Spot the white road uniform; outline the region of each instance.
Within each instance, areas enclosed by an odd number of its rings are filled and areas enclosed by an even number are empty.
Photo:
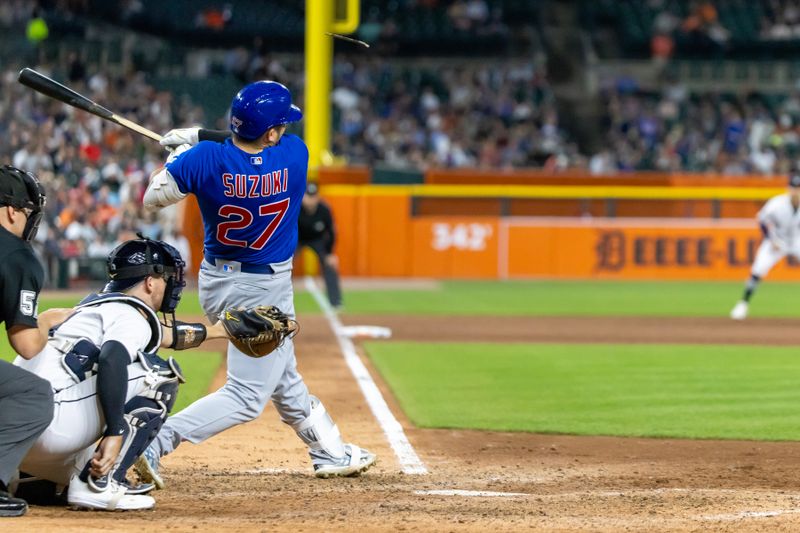
[[[55,408],[52,423],[39,438],[21,464],[20,471],[63,485],[83,470],[104,430],[105,421],[97,395],[96,361],[92,362],[105,342],[116,341],[125,347],[130,357],[125,417],[129,430],[114,472],[133,463],[135,456],[128,458],[130,464],[124,465],[126,453],[134,451],[132,443],[138,431],[142,441],[145,432],[157,431],[174,401],[178,375],[165,365],[154,367],[155,353],[161,342],[161,329],[156,314],[136,298],[120,294],[100,295],[92,302],[82,304],[71,317],[56,329],[43,351],[29,361],[18,356],[14,363],[49,381],[54,389]],[[124,479],[124,470],[113,478]]]
[[[772,198],[762,207],[758,214],[759,222],[767,227],[768,237],[763,240],[757,252],[751,271],[752,275],[764,278],[776,263],[788,255],[800,259],[800,209],[795,209],[791,203],[790,194],[786,193]]]

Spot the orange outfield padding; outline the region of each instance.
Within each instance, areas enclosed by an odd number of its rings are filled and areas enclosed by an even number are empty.
[[[494,218],[431,218],[415,219],[410,222],[412,230],[412,241],[410,249],[411,276],[420,277],[455,278],[487,278],[492,279],[498,277],[498,220]]]
[[[507,235],[508,253],[499,252],[502,266],[500,277],[518,278],[541,277],[597,279],[742,280],[746,278],[761,240],[760,234],[754,223],[743,221],[686,220],[682,221],[664,220],[637,221],[613,219],[565,221],[561,219],[511,221],[500,228]],[[768,275],[771,280],[800,280],[800,266],[782,260]]]

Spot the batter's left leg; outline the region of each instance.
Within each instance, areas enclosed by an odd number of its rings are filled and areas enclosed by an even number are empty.
[[[283,422],[291,426],[303,442],[307,444],[316,476],[323,478],[341,476],[356,476],[370,468],[376,462],[376,455],[353,444],[344,443],[337,425],[332,420],[321,401],[310,394],[296,367],[296,361],[293,352],[284,374],[272,396],[273,403]]]

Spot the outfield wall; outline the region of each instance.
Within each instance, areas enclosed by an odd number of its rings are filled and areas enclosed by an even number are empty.
[[[320,191],[332,208],[338,229],[336,249],[342,274],[348,276],[510,279],[533,277],[603,279],[718,279],[737,280],[746,278],[761,236],[753,218],[557,217],[529,217],[486,214],[482,202],[501,199],[528,200],[623,200],[638,205],[641,212],[647,215],[650,200],[743,202],[751,215],[768,198],[784,190],[772,187],[652,187],[466,186],[426,185],[410,186],[326,185]],[[419,207],[421,199],[461,202],[460,214],[432,214]],[[190,207],[185,230],[192,243],[193,257],[200,257],[202,233],[196,213]],[[800,268],[783,262],[770,273],[770,279],[800,280]],[[308,264],[298,266],[298,271],[307,271]],[[297,255],[308,260],[310,255]]]

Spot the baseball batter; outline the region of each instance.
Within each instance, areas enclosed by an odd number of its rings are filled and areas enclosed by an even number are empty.
[[[751,269],[751,274],[746,284],[742,299],[735,305],[730,314],[731,318],[735,320],[742,320],[746,318],[748,313],[749,302],[759,283],[778,262],[789,254],[796,259],[800,259],[800,172],[790,175],[788,192],[772,198],[762,207],[757,216],[758,221],[764,238],[758,250]]]
[[[294,318],[293,291],[291,280],[292,256],[297,244],[298,216],[306,185],[308,151],[303,141],[295,135],[285,134],[286,124],[301,120],[301,110],[293,104],[289,90],[274,81],[259,81],[245,86],[233,99],[230,115],[231,137],[223,142],[198,141],[199,129],[175,130],[167,134],[161,144],[188,143],[175,150],[163,169],[153,174],[144,198],[145,207],[160,208],[179,201],[189,194],[197,196],[204,224],[204,258],[199,275],[199,296],[205,312],[213,323],[222,309],[238,306],[275,305]],[[311,395],[297,370],[293,342],[289,340],[267,357],[251,358],[229,343],[227,356],[228,380],[221,389],[201,399],[169,419],[137,465],[138,472],[163,487],[163,481],[158,472],[158,457],[171,453],[183,441],[199,443],[228,428],[257,418],[271,398],[280,416],[308,446],[316,477],[359,475],[373,465],[377,456],[352,444],[345,444],[320,400]]]
[[[206,329],[204,325],[174,322],[174,313],[184,287],[183,274],[184,263],[176,249],[163,242],[141,238],[122,243],[108,257],[109,281],[102,292],[85,298],[70,317],[53,330],[45,348],[32,359],[17,358],[14,363],[49,381],[54,393],[54,420],[35,443],[20,465],[20,471],[34,477],[25,479],[22,487],[33,480],[45,480],[62,486],[68,484],[67,499],[72,507],[106,510],[150,509],[155,505],[152,497],[144,495],[152,486],[130,487],[126,481],[126,472],[155,436],[175,401],[179,382],[183,381],[178,364],[172,359],[164,361],[156,353],[160,346],[184,350],[198,345],[206,338],[227,338],[223,328]],[[162,327],[156,311],[173,315],[171,328]]]

